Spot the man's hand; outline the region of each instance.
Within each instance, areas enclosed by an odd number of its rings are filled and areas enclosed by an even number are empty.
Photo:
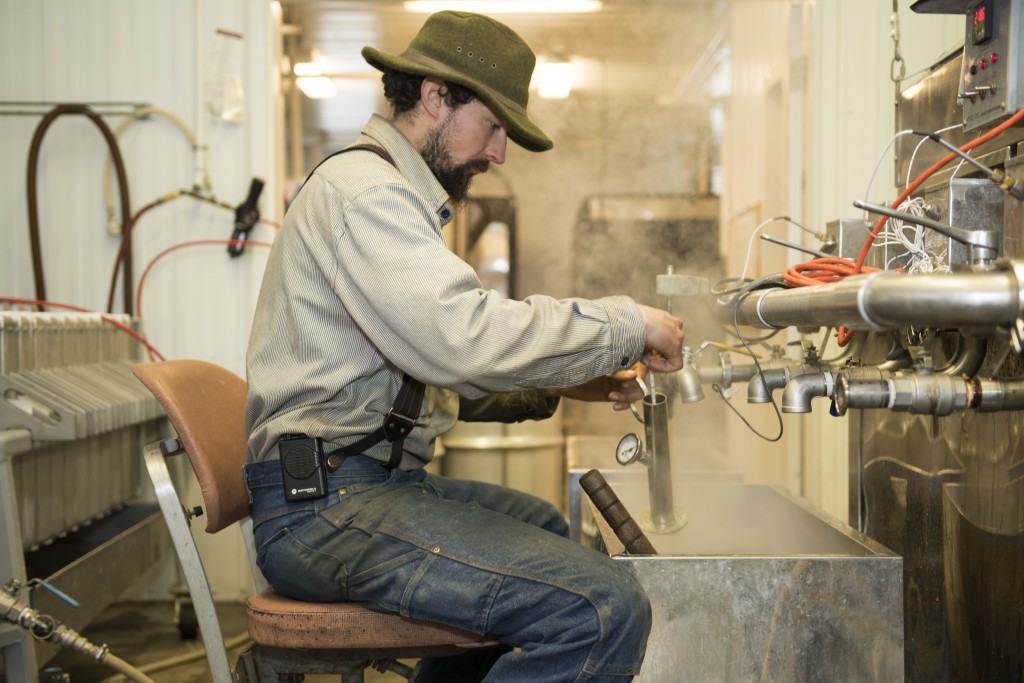
[[[646,338],[646,349],[640,362],[653,370],[664,372],[673,372],[683,367],[682,347],[685,335],[683,321],[663,310],[641,305],[639,307],[643,316]]]
[[[619,371],[610,376],[596,378],[580,386],[559,390],[551,390],[552,394],[583,401],[612,401],[614,410],[624,410],[629,408],[630,404],[642,398],[644,394],[643,389],[637,380],[642,381],[648,369],[640,362],[631,368]]]

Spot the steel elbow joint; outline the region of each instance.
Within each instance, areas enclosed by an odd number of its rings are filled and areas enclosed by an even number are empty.
[[[832,394],[835,386],[833,374],[827,371],[819,374],[806,374],[795,377],[786,384],[782,399],[781,412],[786,413],[811,413],[811,400],[816,397],[826,397]]]
[[[788,368],[765,368],[759,373],[755,373],[748,383],[747,403],[767,403],[772,401],[772,391],[784,387],[791,377]]]

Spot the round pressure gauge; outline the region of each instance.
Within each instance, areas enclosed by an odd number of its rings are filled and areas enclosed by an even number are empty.
[[[636,433],[630,433],[623,437],[619,442],[616,449],[616,459],[619,464],[623,466],[627,466],[639,460],[643,453],[643,450],[640,438]]]

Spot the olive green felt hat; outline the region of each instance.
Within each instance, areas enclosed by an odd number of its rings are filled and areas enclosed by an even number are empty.
[[[399,55],[389,55],[371,47],[364,47],[361,53],[368,63],[380,70],[391,69],[412,74],[435,77],[464,86],[473,92],[499,115],[507,125],[509,137],[519,145],[531,151],[544,151],[552,148],[553,143],[528,117],[526,110],[529,86],[536,60],[532,51],[522,38],[505,25],[489,17],[469,12],[441,11],[430,16],[404,52]]]

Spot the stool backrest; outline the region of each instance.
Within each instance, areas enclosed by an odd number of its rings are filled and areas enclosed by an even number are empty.
[[[206,532],[216,532],[250,515],[250,505],[242,471],[246,458],[246,437],[245,416],[247,387],[245,381],[230,371],[211,363],[195,360],[173,360],[156,363],[139,364],[133,368],[134,373],[161,403],[186,452],[200,485],[207,517]]]

